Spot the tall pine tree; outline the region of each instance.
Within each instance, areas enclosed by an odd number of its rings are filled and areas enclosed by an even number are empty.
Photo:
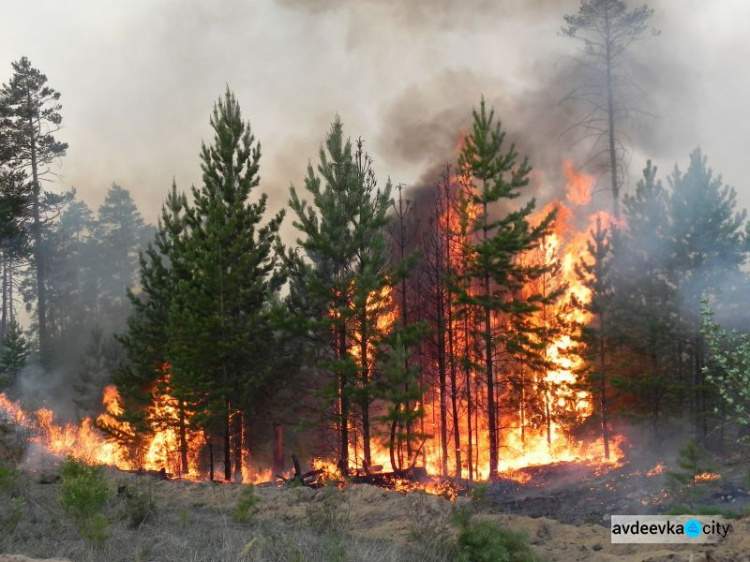
[[[317,313],[310,321],[309,330],[321,344],[319,362],[332,376],[330,391],[337,405],[333,417],[337,425],[339,466],[345,474],[349,468],[350,426],[353,414],[352,401],[360,408],[365,463],[371,464],[369,407],[374,395],[372,365],[373,353],[385,336],[379,318],[389,306],[388,251],[385,235],[391,188],[390,181],[380,190],[360,140],[355,148],[344,138],[342,122],[338,117],[332,125],[320,154],[320,162],[316,170],[309,164],[305,185],[309,202],[292,187],[290,205],[296,216],[294,224],[304,237],[297,241],[305,257],[293,253],[288,256],[288,262],[296,278],[294,282],[297,290]]]
[[[473,239],[473,252],[461,275],[456,288],[460,302],[474,309],[479,317],[476,335],[482,342],[483,361],[481,366],[487,389],[486,403],[489,443],[489,470],[491,480],[497,477],[499,454],[499,437],[498,430],[499,410],[497,402],[499,375],[496,358],[501,349],[513,354],[536,354],[533,330],[526,321],[545,301],[551,301],[559,295],[554,294],[543,297],[537,294],[521,295],[526,284],[546,272],[546,264],[525,265],[518,258],[538,244],[548,232],[554,216],[554,210],[535,226],[531,226],[529,218],[535,207],[534,199],[513,208],[509,203],[521,195],[521,189],[528,185],[530,168],[526,160],[519,162],[515,146],[504,149],[505,134],[499,122],[494,122],[494,110],[488,110],[483,98],[479,110],[474,110],[472,132],[466,137],[459,161],[459,169],[468,187],[470,215],[462,218],[469,226],[469,234]],[[466,290],[474,281],[477,291]],[[502,315],[508,319],[508,323],[497,321]]]
[[[65,155],[68,145],[56,140],[54,134],[59,130],[62,119],[59,102],[60,93],[48,86],[46,76],[30,64],[29,58],[24,57],[12,64],[13,74],[9,82],[0,88],[0,103],[4,108],[1,125],[4,130],[4,134],[14,148],[15,168],[27,171],[31,181],[29,188],[30,210],[30,232],[32,241],[33,261],[36,277],[37,323],[41,356],[43,363],[48,360],[49,344],[46,309],[47,305],[46,283],[47,265],[47,255],[44,242],[45,232],[45,210],[58,204],[65,198],[48,192],[42,188],[42,182],[50,164],[55,160]]]

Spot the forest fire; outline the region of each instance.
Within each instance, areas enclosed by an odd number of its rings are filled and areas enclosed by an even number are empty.
[[[604,467],[617,465],[623,460],[622,437],[610,438],[608,459],[602,438],[578,439],[571,432],[596,410],[591,392],[578,381],[584,366],[577,331],[592,318],[587,311],[573,302],[587,303],[591,296],[575,272],[589,237],[588,229],[576,231],[574,223],[591,197],[592,176],[577,174],[571,162],[565,162],[567,204],[557,200],[537,213],[531,221],[540,221],[553,208],[557,213],[553,231],[521,259],[547,267],[549,272],[522,289],[545,294],[560,293],[554,304],[541,306],[532,319],[540,340],[544,337],[544,365],[524,363],[523,358],[510,357],[505,366],[510,374],[497,390],[500,454],[497,476],[524,483],[532,477],[518,469],[565,461],[599,462]],[[387,440],[374,436],[370,441],[369,464],[363,458],[363,436],[356,423],[351,425],[350,465],[361,474],[390,470],[397,473],[412,465],[423,466],[427,476],[486,480],[491,477],[488,469],[489,431],[480,390],[483,384],[480,372],[474,367],[481,349],[471,312],[459,304],[454,294],[447,294],[442,302],[448,319],[443,346],[452,350],[442,361],[451,380],[440,382],[424,378],[427,387],[422,402],[410,406],[425,409],[421,442],[409,443],[409,452],[398,450],[396,456]],[[191,479],[208,478],[200,459],[207,445],[204,433],[185,428],[179,402],[170,395],[168,364],[152,392],[153,396],[146,418],[152,431],[141,434],[128,422],[120,421],[124,409],[115,386],[105,387],[102,400],[103,412],[96,420],[87,417],[78,425],[56,423],[52,411],[43,408],[31,415],[0,394],[0,408],[6,410],[17,424],[29,430],[32,441],[56,456],[70,455],[87,462],[108,465],[122,469],[160,472]],[[455,276],[460,274],[467,258],[467,226],[459,222],[455,205],[471,205],[460,181],[448,184],[442,195],[445,263]],[[385,334],[398,320],[391,286],[386,286],[366,302],[366,315],[376,315],[370,331]],[[361,369],[373,373],[377,370],[375,339],[365,340],[360,327],[349,344],[349,354]],[[311,465],[320,478],[334,480],[341,476],[336,462],[315,458]],[[406,491],[416,487],[442,495],[452,495],[436,482],[419,484],[396,477],[393,487]],[[272,470],[255,471],[242,462],[241,479],[246,483],[274,480]],[[610,222],[601,212],[588,220]],[[502,320],[495,319],[495,329],[502,329]]]

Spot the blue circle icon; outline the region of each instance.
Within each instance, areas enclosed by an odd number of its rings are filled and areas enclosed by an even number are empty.
[[[702,531],[702,526],[700,522],[695,519],[691,519],[686,522],[684,527],[686,535],[691,538],[695,538],[701,535]]]

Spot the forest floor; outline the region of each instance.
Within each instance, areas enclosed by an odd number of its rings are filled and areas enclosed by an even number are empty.
[[[664,513],[677,502],[666,490],[666,473],[646,475],[657,463],[648,459],[601,474],[593,465],[568,463],[528,469],[533,478],[525,484],[502,481],[494,485],[474,488],[470,496],[453,501],[420,492],[401,493],[367,485],[349,485],[343,489],[277,488],[273,486],[248,486],[175,480],[165,481],[109,469],[105,471],[110,497],[105,513],[109,523],[98,549],[83,539],[60,505],[60,481],[55,471],[19,473],[10,493],[0,494],[0,554],[0,562],[28,562],[21,555],[86,562],[143,562],[280,561],[447,562],[456,558],[446,546],[459,532],[452,520],[457,510],[470,509],[476,519],[490,519],[524,534],[538,560],[550,562],[597,561],[655,562],[670,561],[750,562],[750,516],[731,520],[733,532],[717,545],[611,545],[608,514]],[[692,510],[715,508],[745,513],[749,501],[744,492],[748,463],[740,460],[721,466],[722,480],[707,483],[685,503]],[[133,513],[144,507],[132,498],[147,498],[154,508],[152,517],[135,525]],[[249,494],[256,498],[244,517],[238,517],[238,507]]]

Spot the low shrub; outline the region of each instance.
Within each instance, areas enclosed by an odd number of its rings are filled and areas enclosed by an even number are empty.
[[[487,520],[475,520],[465,512],[459,512],[456,519],[461,528],[457,541],[457,551],[455,560],[459,562],[537,562],[537,559],[530,548],[524,535],[504,527],[496,522]]]
[[[69,458],[61,467],[61,474],[62,478],[60,504],[76,525],[80,533],[90,545],[96,548],[103,548],[109,535],[107,531],[108,521],[102,512],[108,499],[108,491],[102,468],[98,466],[90,466]]]
[[[255,507],[259,501],[259,499],[255,494],[255,489],[252,485],[243,489],[243,490],[237,502],[233,515],[234,520],[238,522],[246,522],[250,520]]]

